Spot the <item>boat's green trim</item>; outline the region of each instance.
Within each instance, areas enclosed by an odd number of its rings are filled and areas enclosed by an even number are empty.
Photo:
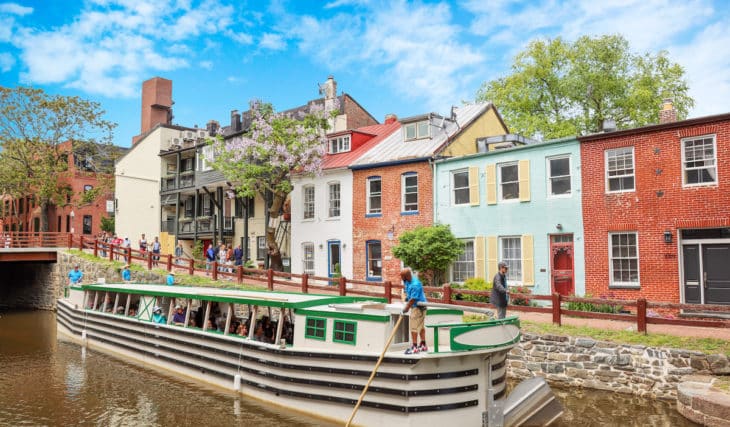
[[[76,290],[79,291],[83,290],[83,287],[78,285],[70,285],[68,288],[72,290]]]
[[[333,334],[332,338],[333,342],[346,344],[351,345],[356,345],[357,335],[357,322],[353,321],[344,320],[338,319],[333,320]],[[346,331],[346,325],[353,325],[353,331],[351,332]],[[338,340],[336,337],[338,332],[342,334],[343,338]],[[352,340],[345,339],[348,335],[352,335]],[[338,329],[338,324],[342,327]]]
[[[431,328],[456,327],[467,325],[488,326],[494,326],[508,324],[512,324],[520,326],[519,318],[516,316],[512,316],[502,319],[494,319],[485,321],[464,323],[436,324],[429,325],[425,325],[426,327]]]
[[[455,327],[450,330],[450,345],[452,351],[460,351],[480,349],[486,349],[502,347],[509,345],[514,344],[520,341],[521,337],[521,332],[519,332],[514,339],[506,341],[502,343],[491,345],[467,345],[456,342],[455,339],[458,336],[464,333],[468,332],[475,328],[469,328],[465,326],[463,327]]]
[[[463,310],[451,309],[441,309],[429,308],[426,312],[426,316],[443,315],[463,315]]]
[[[366,314],[337,311],[328,311],[299,309],[295,311],[298,314],[303,314],[309,316],[315,316],[339,319],[362,320],[381,322],[389,322],[391,317],[389,315],[382,315]]]
[[[329,295],[305,294],[309,296],[318,297],[310,300],[294,302],[286,301],[278,301],[244,297],[215,296],[211,295],[194,295],[165,290],[155,291],[131,288],[127,289],[114,288],[101,285],[82,285],[84,291],[104,291],[128,294],[157,296],[200,300],[254,305],[271,307],[290,308],[294,309],[333,304],[342,304],[353,303],[363,301],[386,302],[385,298],[379,298],[360,296],[335,296]],[[248,291],[245,292],[256,292],[265,295],[304,295],[300,293],[259,291],[257,290]]]

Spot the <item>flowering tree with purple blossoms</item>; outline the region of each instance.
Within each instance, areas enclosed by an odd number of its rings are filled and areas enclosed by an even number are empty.
[[[275,238],[275,229],[271,224],[276,224],[284,204],[293,188],[292,179],[293,174],[312,176],[319,175],[327,144],[326,132],[330,121],[339,110],[339,105],[333,105],[326,109],[322,105],[310,104],[308,112],[295,115],[277,113],[271,104],[251,100],[250,111],[252,121],[249,129],[244,135],[226,139],[220,136],[213,142],[214,159],[208,159],[214,168],[222,172],[226,179],[232,183],[237,194],[241,197],[254,197],[259,194],[265,201],[267,192],[272,196],[269,212],[270,220],[266,230],[267,245],[271,268],[279,272],[283,269],[280,249]]]

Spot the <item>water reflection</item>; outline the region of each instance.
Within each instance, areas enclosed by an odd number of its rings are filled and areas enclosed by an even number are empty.
[[[0,425],[68,425],[151,426],[250,425],[263,426],[320,426],[323,422],[296,414],[278,412],[240,395],[212,388],[169,374],[135,365],[71,343],[57,340],[55,314],[50,312],[20,312],[16,313],[0,313]],[[694,425],[679,415],[670,404],[606,392],[556,389],[556,393],[567,409],[557,426],[687,426]]]

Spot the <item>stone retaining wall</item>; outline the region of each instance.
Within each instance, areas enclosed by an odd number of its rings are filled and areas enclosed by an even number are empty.
[[[508,357],[509,372],[512,377],[519,379],[527,378],[538,375],[544,377],[551,383],[569,387],[582,387],[601,390],[607,390],[653,398],[676,399],[678,383],[687,375],[700,374],[730,374],[730,364],[726,355],[708,355],[695,351],[656,348],[639,345],[627,345],[598,341],[591,339],[552,335],[538,335],[524,332],[521,343],[513,349]]]

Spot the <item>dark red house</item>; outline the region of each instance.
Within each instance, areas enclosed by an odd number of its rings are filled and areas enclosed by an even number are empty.
[[[585,231],[586,293],[597,297],[610,294],[627,299],[645,298],[656,301],[708,304],[730,304],[730,113],[675,122],[671,104],[665,104],[661,124],[578,137],[581,144],[582,189],[582,205]]]

